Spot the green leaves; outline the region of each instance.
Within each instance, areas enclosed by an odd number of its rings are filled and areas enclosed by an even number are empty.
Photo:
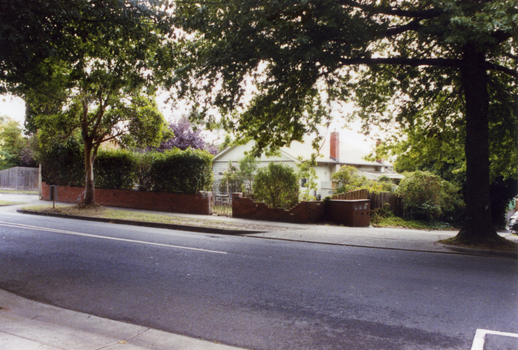
[[[463,215],[464,204],[457,193],[458,189],[448,182],[443,180],[439,177],[428,172],[417,171],[412,173],[407,173],[405,179],[402,180],[398,188],[398,193],[403,196],[403,205],[410,218],[432,221],[441,218],[446,218],[450,220],[457,219]]]
[[[75,186],[84,186],[85,176],[83,162],[84,164],[84,149],[77,138],[70,138],[65,142],[49,144],[46,148],[41,150],[38,161],[42,164],[42,180],[50,185]]]
[[[316,190],[318,186],[315,180],[318,179],[314,166],[316,165],[316,155],[313,155],[312,160],[303,160],[301,156],[298,159],[299,163],[297,163],[297,177],[305,183],[301,186],[305,188],[300,195],[300,201],[307,201],[316,200],[315,196],[311,195],[311,192]]]
[[[19,123],[8,117],[4,117],[0,116],[0,170],[9,168],[23,164],[22,163],[22,150],[27,147],[28,140],[22,136],[22,129]]]
[[[7,77],[18,84],[12,88],[26,95],[30,108],[31,129],[39,129],[42,141],[47,142],[57,135],[65,139],[72,136],[79,128],[84,145],[86,186],[85,201],[89,205],[94,199],[94,182],[92,169],[100,144],[110,141],[131,146],[157,145],[162,139],[166,125],[154,102],[155,92],[163,77],[160,68],[170,66],[162,60],[171,57],[163,56],[171,46],[171,42],[167,40],[170,28],[164,19],[167,7],[162,7],[160,2],[148,2],[141,4],[117,0],[74,0],[74,12],[62,11],[54,14],[53,10],[38,12],[38,8],[29,7],[28,13],[41,18],[33,25],[42,26],[47,22],[58,26],[50,28],[47,34],[57,36],[59,41],[50,41],[42,48],[44,56],[34,61],[32,69],[20,71],[21,76],[8,72]],[[61,4],[61,0],[54,0],[57,5]],[[37,79],[30,79],[34,73]]]
[[[174,147],[174,149],[164,151],[163,153],[156,152],[153,156],[153,160],[149,169],[148,174],[150,188],[155,191],[194,193],[204,190],[209,190],[212,184],[212,160],[213,156],[208,152],[200,150],[194,150],[190,148],[184,151]]]
[[[209,189],[212,184],[212,155],[205,151],[188,149],[184,151],[176,148],[163,153],[157,152],[140,153],[122,149],[114,150],[100,150],[97,155],[94,172],[96,181],[95,188],[132,189],[136,187],[140,190],[146,190],[187,193],[195,193]],[[42,152],[39,160],[42,164],[43,180],[49,184],[77,186],[83,186],[85,181],[85,169],[82,164],[84,148],[77,139],[70,139],[63,143],[56,143]]]
[[[231,161],[229,161],[228,168],[224,173],[221,182],[222,189],[226,192],[227,188],[232,191],[237,191],[241,190],[244,195],[248,197],[252,195],[254,179],[258,169],[258,160],[250,155],[245,155],[239,162],[238,167],[234,166]]]
[[[336,191],[338,193],[344,193],[361,188],[362,186],[366,186],[368,184],[368,180],[363,176],[358,175],[356,167],[344,165],[337,171],[332,174],[332,180],[335,185]]]
[[[266,203],[269,207],[289,209],[298,203],[298,197],[299,183],[298,178],[292,168],[288,166],[271,162],[267,167],[258,169],[258,170],[253,183],[253,191],[254,199]]]
[[[351,51],[358,39],[360,22],[349,25],[349,14],[341,10],[341,5],[334,1],[305,2],[281,1],[264,2],[259,5],[254,0],[235,2],[213,2],[200,9],[192,3],[178,3],[177,13],[185,21],[181,24],[186,30],[200,33],[194,40],[185,45],[186,57],[193,58],[176,71],[178,92],[183,96],[188,96],[219,107],[225,118],[222,123],[241,137],[246,135],[254,137],[259,152],[268,146],[279,148],[295,140],[301,140],[304,134],[314,131],[318,125],[328,120],[327,100],[319,93],[326,89],[325,76],[339,68],[341,55]],[[189,79],[194,79],[196,84],[188,86],[183,83]],[[347,40],[336,40],[335,36],[350,35]],[[250,98],[251,91],[257,92]]]
[[[470,41],[487,51],[489,60],[512,70],[517,66],[516,57],[502,60],[503,56],[517,51],[517,2],[497,0],[481,2],[437,1],[411,1],[396,3],[317,1],[271,1],[259,3],[252,0],[239,1],[218,1],[202,4],[181,2],[176,9],[177,24],[193,35],[190,41],[186,36],[183,48],[186,59],[176,71],[176,86],[182,95],[219,107],[224,116],[223,124],[241,137],[246,135],[254,137],[258,151],[270,146],[281,147],[309,132],[317,125],[326,122],[329,99],[347,101],[351,93],[360,108],[359,114],[367,123],[396,121],[406,123],[425,106],[443,104],[435,116],[462,118],[462,91],[457,72],[465,45]],[[363,63],[371,69],[359,68]],[[399,108],[389,109],[390,104]]]
[[[156,1],[139,4],[133,2],[114,0],[36,0],[28,2],[21,0],[8,0],[0,2],[0,46],[6,49],[0,53],[0,81],[10,83],[9,88],[17,88],[19,83],[32,87],[50,73],[41,69],[41,64],[51,58],[72,64],[79,70],[83,69],[87,63],[82,60],[86,56],[111,58],[115,60],[123,57],[137,68],[143,68],[142,63],[153,56],[147,48],[165,44],[157,33],[167,34],[171,27],[169,18],[166,14],[172,4]],[[137,62],[131,58],[138,58]]]
[[[127,150],[100,150],[96,157],[96,165],[94,171],[96,182],[96,187],[100,188],[119,189],[133,189],[137,179],[138,169],[137,165],[138,159],[135,153]]]

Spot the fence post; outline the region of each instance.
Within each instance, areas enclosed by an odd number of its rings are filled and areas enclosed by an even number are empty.
[[[53,185],[52,185],[50,186],[49,187],[49,194],[50,198],[53,202],[53,209],[55,209],[55,204],[57,196],[57,186]]]
[[[39,164],[38,177],[38,192],[39,198],[41,201],[42,197],[42,168],[41,164]]]

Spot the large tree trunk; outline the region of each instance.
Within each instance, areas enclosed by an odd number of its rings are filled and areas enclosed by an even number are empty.
[[[466,166],[466,205],[467,213],[464,225],[457,237],[463,241],[476,242],[495,241],[498,237],[491,218],[490,202],[489,141],[488,110],[489,106],[488,77],[485,65],[485,54],[471,47],[465,49],[461,71],[462,86],[464,90],[466,106],[466,139],[465,144]]]
[[[93,148],[92,142],[89,140],[84,140],[84,153],[85,175],[85,194],[83,202],[84,205],[89,205],[94,204],[95,200],[95,193],[94,178],[93,167],[94,163]]]

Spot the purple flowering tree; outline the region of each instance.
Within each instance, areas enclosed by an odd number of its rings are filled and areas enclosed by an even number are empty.
[[[191,123],[187,117],[183,117],[175,123],[171,123],[169,127],[174,132],[174,136],[168,140],[161,143],[161,145],[155,150],[162,151],[174,148],[178,148],[184,150],[190,147],[194,149],[198,149],[205,150],[214,155],[217,153],[217,148],[211,145],[207,145],[201,132],[201,130],[194,130]]]

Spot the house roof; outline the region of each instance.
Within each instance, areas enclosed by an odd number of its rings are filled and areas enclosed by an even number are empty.
[[[213,163],[220,161],[223,157],[227,162],[229,158],[236,161],[242,158],[244,153],[252,150],[255,141],[251,141],[243,145],[238,145],[227,147],[216,155],[213,159]],[[297,155],[293,156],[293,152],[287,153],[285,148],[281,148],[280,153],[281,153],[280,157],[276,156],[266,157],[263,153],[261,159],[265,160],[274,161],[280,160],[282,159],[291,161],[298,162]]]
[[[368,161],[363,159],[369,153],[360,149],[342,140],[339,140],[339,158],[336,160],[331,157],[330,149],[331,145],[329,134],[329,132],[321,143],[319,154],[322,155],[316,158],[319,163],[326,163],[344,165],[358,165],[380,167],[384,166],[385,167],[391,166],[391,164]],[[315,151],[311,145],[312,139],[311,137],[305,137],[304,143],[296,142],[292,142],[291,146],[282,148],[282,150],[296,158],[300,156],[304,159],[309,159]]]
[[[392,166],[387,163],[383,163],[367,161],[363,159],[368,153],[342,140],[339,140],[339,159],[336,160],[330,157],[330,150],[331,144],[329,134],[329,132],[321,143],[317,162],[342,165],[358,165],[378,167],[387,167]],[[303,142],[293,141],[289,147],[284,147],[280,148],[281,154],[297,162],[299,157],[303,159],[310,159],[311,155],[317,151],[312,146],[313,137],[309,136],[305,136]],[[253,146],[253,141],[251,141],[245,145],[228,147],[214,157],[213,162],[217,160],[233,150],[237,147],[243,148],[243,152],[251,150]]]

